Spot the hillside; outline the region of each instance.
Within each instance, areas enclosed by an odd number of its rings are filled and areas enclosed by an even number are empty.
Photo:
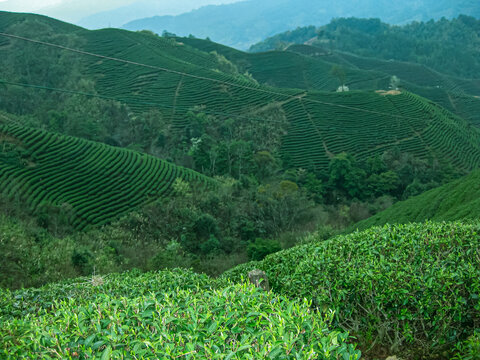
[[[51,206],[60,208],[61,216],[68,218],[68,222],[78,229],[83,229],[91,225],[103,225],[124,214],[171,193],[176,179],[180,179],[199,184],[213,184],[213,181],[199,174],[148,155],[125,149],[112,147],[107,145],[19,126],[6,125],[0,127],[0,146],[3,150],[0,154],[0,190],[6,197],[24,203],[32,212],[40,215]]]
[[[77,357],[80,353],[96,358],[141,356],[145,358],[172,357],[189,353],[204,357],[257,358],[297,355],[299,359],[321,354],[324,359],[359,359],[360,353],[352,343],[357,343],[366,357],[384,358],[388,355],[401,354],[404,359],[449,359],[458,350],[463,350],[464,360],[475,354],[475,339],[465,341],[474,331],[473,326],[477,312],[480,268],[477,262],[479,224],[465,225],[458,223],[429,223],[377,228],[324,241],[311,236],[306,244],[271,255],[261,262],[248,263],[229,271],[217,280],[185,270],[143,273],[137,271],[72,279],[38,288],[15,290],[0,289],[0,353],[7,357]],[[274,291],[265,292],[241,283],[241,279],[253,267],[265,270]],[[52,337],[52,328],[63,330]]]
[[[109,118],[99,120],[94,110],[79,118],[78,109],[84,109],[82,96],[97,97],[125,104],[136,113],[144,117],[145,112],[156,109],[171,128],[181,131],[192,126],[189,113],[212,115],[222,122],[232,118],[236,127],[247,121],[246,128],[256,128],[253,134],[275,133],[275,146],[259,145],[255,151],[267,150],[282,158],[285,168],[298,167],[310,169],[325,170],[333,156],[347,151],[361,161],[397,147],[422,159],[433,158],[452,165],[459,170],[469,170],[476,167],[480,158],[478,132],[470,129],[468,123],[426,100],[407,92],[394,96],[379,94],[374,91],[355,91],[342,93],[272,87],[257,83],[217,55],[204,52],[168,38],[163,38],[147,33],[136,33],[112,29],[94,31],[78,30],[71,39],[59,37],[50,26],[50,20],[42,17],[32,17],[13,27],[10,13],[0,13],[0,30],[33,36],[35,26],[39,27],[38,36],[51,42],[73,42],[75,47],[100,56],[72,54],[64,49],[29,43],[27,48],[24,40],[3,38],[5,44],[1,49],[7,67],[13,70],[2,74],[9,83],[2,89],[5,93],[5,110],[24,114],[30,108],[38,119],[45,119],[40,127],[51,126],[53,119],[45,116],[48,111],[47,103],[59,107],[60,129],[74,121],[64,132],[77,136],[85,134],[94,140],[121,144],[137,140],[117,140],[121,136],[126,137],[132,134],[129,128],[122,129],[118,135]],[[58,68],[58,76],[30,77],[23,64],[27,60],[30,67],[41,67],[54,54],[64,59],[65,67]],[[67,107],[61,107],[65,89],[76,94]],[[21,52],[11,51],[12,48],[35,51],[36,57],[22,57]],[[103,117],[106,112],[129,113],[108,107],[96,110]],[[117,124],[130,123],[133,119],[119,119]],[[25,81],[41,88],[25,88]],[[191,142],[191,136],[178,141],[187,143]],[[104,130],[96,130],[105,120]],[[147,151],[150,144],[140,144]],[[87,90],[79,89],[80,85],[87,86]],[[107,134],[102,137],[91,137],[103,133]],[[92,100],[91,107],[99,105]],[[267,60],[263,66],[269,67]]]
[[[341,18],[332,20],[329,24],[316,27],[312,26],[299,28],[276,35],[250,47],[250,51],[260,52],[287,47],[292,44],[304,44],[317,46],[324,49],[342,51],[362,56],[388,60],[406,61],[424,65],[446,74],[468,78],[478,78],[480,66],[478,45],[480,40],[480,22],[478,14],[464,12],[464,14],[450,20],[444,18],[437,21],[415,22],[401,26],[390,25],[385,18],[375,18],[371,15],[364,19],[354,18]],[[322,25],[317,22],[311,25]]]
[[[474,220],[480,218],[480,173],[478,170],[465,177],[458,180],[396,204],[390,208],[367,219],[356,224],[353,228],[363,229],[388,223],[397,223],[420,222],[427,220],[444,221],[467,220]]]
[[[224,56],[235,64],[241,73],[246,71],[261,83],[276,87],[329,91],[336,90],[342,81],[351,90],[367,90],[392,89],[391,81],[394,76],[398,79],[397,86],[424,97],[435,102],[480,127],[480,80],[476,79],[470,80],[443,74],[424,65],[413,63],[359,56],[344,52],[327,50],[316,46],[293,44],[282,50],[254,53],[246,53],[209,41],[191,38],[176,38],[181,42],[206,52],[214,51]],[[336,67],[340,68],[342,79],[331,71]]]
[[[369,349],[363,353],[368,358],[386,358],[394,354],[405,359],[451,359],[457,342],[465,340],[474,333],[476,319],[478,315],[480,266],[478,262],[479,236],[480,227],[477,223],[469,225],[458,223],[429,223],[378,227],[325,240],[315,234],[305,240],[306,244],[268,256],[263,261],[244,264],[222,275],[224,279],[239,281],[249,270],[257,268],[266,272],[273,291],[294,299],[308,298],[320,310],[335,309],[335,324],[346,330],[350,330],[357,338],[361,349]]]
[[[260,46],[280,45],[276,51],[246,52],[205,39],[112,28],[89,30],[43,16],[0,11],[0,359],[161,359],[478,360],[480,349],[480,85],[477,74],[480,21],[468,16],[395,26],[374,19],[338,18],[322,28],[304,27],[268,40]],[[246,0],[223,6],[213,6],[172,18],[231,35],[228,29],[238,29],[229,41],[237,43],[271,29],[314,18],[321,23],[327,14],[388,14],[394,21],[480,11],[478,0],[437,0],[314,2],[310,0]],[[131,0],[132,4],[148,5],[151,0]],[[261,270],[254,287],[251,271]],[[388,58],[397,47],[399,59]]]
[[[284,0],[280,1],[268,0],[255,1],[249,0],[226,5],[208,6],[177,16],[155,16],[131,21],[123,26],[129,30],[151,30],[160,34],[165,30],[183,36],[194,35],[201,38],[209,37],[214,41],[241,49],[246,49],[251,45],[280,32],[311,24],[322,25],[327,23],[333,18],[350,16],[361,17],[378,17],[391,24],[400,24],[415,21],[427,21],[431,19],[450,18],[463,14],[480,17],[480,9],[478,3],[473,0],[444,0],[440,1],[426,0],[416,1],[410,0],[399,3],[383,0],[363,0],[336,2],[304,0]]]

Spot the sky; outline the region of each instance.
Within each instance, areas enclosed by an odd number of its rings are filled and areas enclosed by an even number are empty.
[[[0,10],[8,11],[36,13],[53,17],[68,22],[77,23],[82,19],[97,13],[114,9],[137,2],[139,0],[0,0]],[[239,0],[147,0],[142,2],[150,1],[155,4],[155,8],[164,12],[151,15],[174,15],[194,9],[204,5],[213,4],[231,3]]]

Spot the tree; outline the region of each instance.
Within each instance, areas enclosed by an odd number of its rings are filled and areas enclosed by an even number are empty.
[[[330,74],[339,80],[340,86],[341,88],[346,87],[345,83],[346,81],[346,73],[344,69],[341,66],[335,65],[331,68],[330,73]]]
[[[329,167],[329,186],[335,188],[351,198],[357,198],[361,199],[365,196],[364,191],[366,174],[364,170],[358,167],[354,158],[350,155],[346,153],[341,153],[333,158],[330,162]]]
[[[400,85],[400,79],[396,76],[395,75],[391,77],[390,82],[390,88],[394,90],[398,90]]]
[[[279,242],[275,240],[257,238],[256,240],[248,245],[247,250],[248,256],[250,260],[255,261],[260,261],[264,259],[268,255],[282,250],[281,246]]]

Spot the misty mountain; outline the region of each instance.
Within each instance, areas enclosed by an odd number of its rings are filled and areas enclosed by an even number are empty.
[[[334,17],[377,17],[388,23],[395,24],[402,24],[414,21],[426,21],[443,17],[450,18],[463,14],[480,18],[480,2],[476,0],[407,0],[400,2],[393,2],[389,0],[351,0],[339,2],[320,0],[249,0],[233,4],[203,7],[193,11],[176,16],[156,16],[137,20],[127,23],[123,27],[129,30],[141,30],[145,29],[160,33],[166,30],[181,36],[192,34],[201,38],[209,37],[214,41],[241,49],[246,49],[251,45],[277,33],[307,25],[322,25],[327,23]]]
[[[85,17],[78,22],[78,25],[91,29],[96,29],[108,27],[120,27],[126,23],[140,18],[149,17],[153,15],[176,15],[184,13],[208,4],[222,4],[235,2],[239,0],[181,0],[173,2],[166,0],[161,1],[149,0],[138,1],[106,11],[102,11]]]

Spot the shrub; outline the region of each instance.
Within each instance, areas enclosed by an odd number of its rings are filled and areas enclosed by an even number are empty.
[[[32,289],[13,292],[0,290],[0,358],[90,358],[115,359],[119,358],[166,359],[178,358],[193,359],[333,359],[355,360],[360,358],[360,353],[351,343],[347,332],[331,331],[328,326],[332,319],[331,312],[324,316],[312,312],[308,301],[292,301],[269,292],[265,292],[247,284],[228,284],[217,288],[214,281],[205,276],[178,270],[141,274],[133,272],[109,276],[94,284],[86,279],[78,279],[74,282],[50,285],[41,289]]]
[[[446,350],[451,350],[456,343],[471,335],[478,321],[480,284],[479,242],[480,224],[440,223],[433,223],[377,227],[324,241],[316,241],[268,256],[262,261],[251,266],[266,271],[271,285],[274,290],[291,298],[309,298],[319,310],[335,309],[336,325],[353,332],[366,348],[378,343],[404,358],[432,357]],[[223,274],[223,278],[238,279],[250,268],[248,264]]]
[[[457,346],[457,352],[453,358],[453,360],[480,360],[480,330],[477,331],[470,337],[465,341],[461,343]]]

